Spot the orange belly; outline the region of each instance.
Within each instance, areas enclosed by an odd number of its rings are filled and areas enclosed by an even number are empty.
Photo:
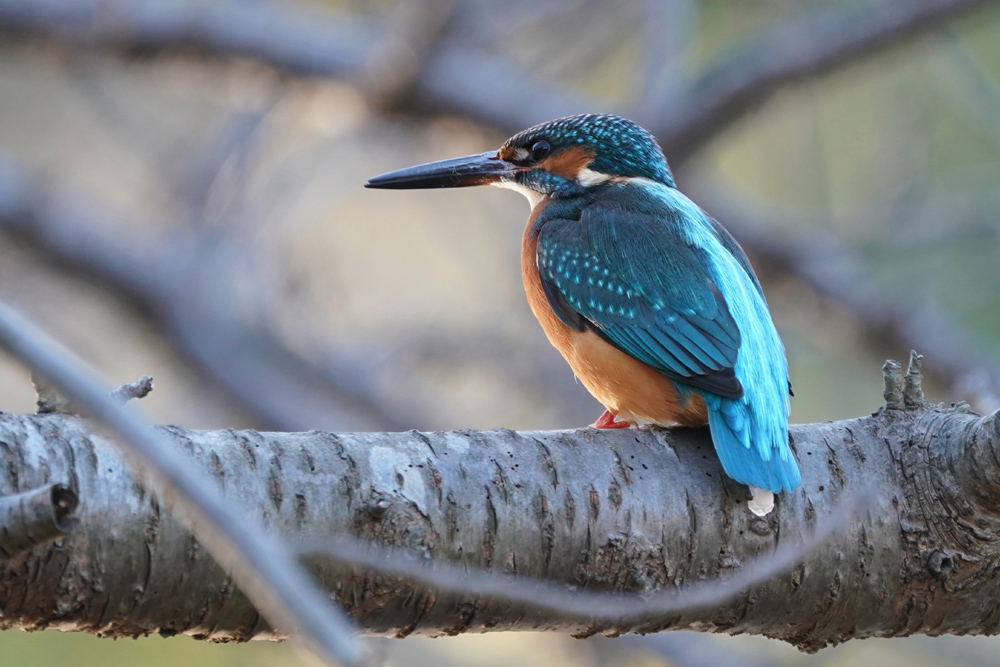
[[[529,304],[549,340],[560,352],[570,365],[575,374],[594,397],[621,420],[634,424],[644,422],[665,425],[675,423],[692,426],[708,423],[704,400],[698,395],[681,395],[668,377],[616,348],[589,329],[578,332],[563,324],[548,305],[539,277],[536,258],[537,236],[532,234],[535,219],[545,205],[544,200],[534,208],[527,224],[522,243],[522,276]]]

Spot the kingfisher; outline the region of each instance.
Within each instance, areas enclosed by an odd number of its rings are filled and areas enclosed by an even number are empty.
[[[774,508],[774,494],[796,489],[801,476],[789,446],[788,421],[791,389],[783,345],[774,325],[761,286],[744,251],[727,230],[678,190],[665,156],[653,135],[628,119],[608,114],[584,114],[561,118],[529,128],[508,139],[498,150],[415,166],[371,178],[365,187],[387,189],[451,188],[487,184],[517,190],[532,204],[521,246],[522,277],[529,304],[550,342],[559,350],[583,385],[607,410],[591,427],[614,428],[648,425],[709,426],[714,447],[727,476],[750,487],[749,510],[762,517]]]

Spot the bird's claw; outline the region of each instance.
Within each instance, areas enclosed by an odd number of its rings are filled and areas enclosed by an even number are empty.
[[[601,429],[626,428],[630,426],[628,422],[622,421],[616,421],[616,415],[607,410],[589,427]]]

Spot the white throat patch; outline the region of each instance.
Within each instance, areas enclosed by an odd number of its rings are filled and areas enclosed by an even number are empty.
[[[518,192],[527,198],[532,208],[540,202],[543,195],[518,183],[511,181],[498,181],[490,184],[492,185],[503,188],[512,190]]]

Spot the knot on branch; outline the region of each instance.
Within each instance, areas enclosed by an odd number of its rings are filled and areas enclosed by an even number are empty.
[[[924,394],[922,388],[922,381],[921,364],[923,356],[911,350],[908,369],[904,377],[900,363],[893,360],[887,360],[883,366],[884,387],[883,396],[886,402],[886,408],[892,410],[906,410],[913,411],[921,408],[924,403]]]
[[[0,496],[0,561],[14,556],[68,534],[77,523],[75,512],[79,502],[78,496],[73,490],[62,484],[52,484],[16,495]]]

